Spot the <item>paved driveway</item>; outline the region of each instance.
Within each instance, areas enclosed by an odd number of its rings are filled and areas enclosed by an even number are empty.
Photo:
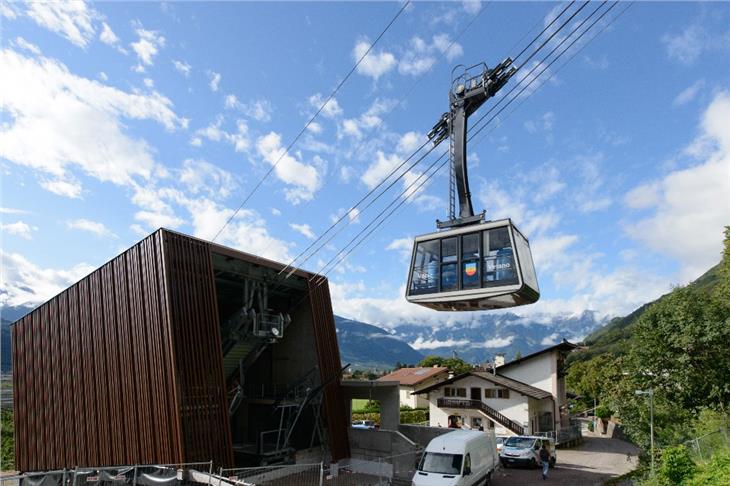
[[[547,483],[578,485],[602,485],[607,479],[627,473],[636,467],[638,462],[637,455],[639,451],[634,445],[618,439],[598,437],[585,437],[583,442],[580,446],[570,449],[557,449],[557,466],[549,471],[548,481],[541,481],[541,470],[533,469],[501,468],[496,474],[493,481],[494,486],[516,485],[520,486],[543,485]]]

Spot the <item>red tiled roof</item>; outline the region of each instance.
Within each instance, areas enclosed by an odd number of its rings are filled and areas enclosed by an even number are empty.
[[[419,368],[402,368],[380,378],[376,381],[398,381],[402,385],[407,385],[412,386],[420,383],[441,373],[446,373],[449,368],[443,367],[421,367]]]

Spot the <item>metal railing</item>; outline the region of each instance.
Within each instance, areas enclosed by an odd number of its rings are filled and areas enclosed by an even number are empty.
[[[702,436],[685,441],[684,444],[691,452],[695,459],[704,462],[714,455],[716,450],[730,447],[730,436],[727,428],[721,428]]]
[[[0,485],[13,485],[21,483],[30,485],[55,486],[81,486],[86,484],[113,483],[123,483],[135,486],[163,486],[189,480],[191,470],[206,471],[209,478],[213,472],[213,461],[169,464],[146,464],[97,467],[78,467],[71,469],[32,472],[11,476],[0,477]]]
[[[479,410],[498,423],[519,435],[524,435],[524,427],[517,423],[490,407],[480,400],[440,398],[437,401],[437,407],[442,408],[475,409]]]
[[[219,476],[222,481],[242,486],[276,486],[280,485],[303,486],[320,486],[324,484],[325,476],[324,464],[320,462],[313,464],[302,464],[267,466],[261,467],[219,469]]]
[[[551,438],[554,440],[556,445],[561,445],[581,439],[582,435],[581,425],[571,425],[567,427],[563,427],[558,431],[537,432],[533,435]]]

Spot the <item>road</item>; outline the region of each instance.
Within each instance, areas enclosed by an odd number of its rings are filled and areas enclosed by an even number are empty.
[[[584,485],[601,485],[609,478],[622,475],[632,470],[637,466],[638,460],[637,455],[639,451],[635,446],[622,440],[597,436],[588,436],[580,446],[570,449],[557,449],[557,465],[548,473],[548,481],[541,481],[541,470],[533,469],[501,468],[496,474],[492,483],[495,486],[517,485],[522,486],[543,485],[547,483],[557,484]]]

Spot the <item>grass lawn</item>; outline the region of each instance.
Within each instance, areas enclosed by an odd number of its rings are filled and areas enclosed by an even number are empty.
[[[368,401],[367,399],[353,399],[352,402],[352,410],[360,410],[364,409]]]

